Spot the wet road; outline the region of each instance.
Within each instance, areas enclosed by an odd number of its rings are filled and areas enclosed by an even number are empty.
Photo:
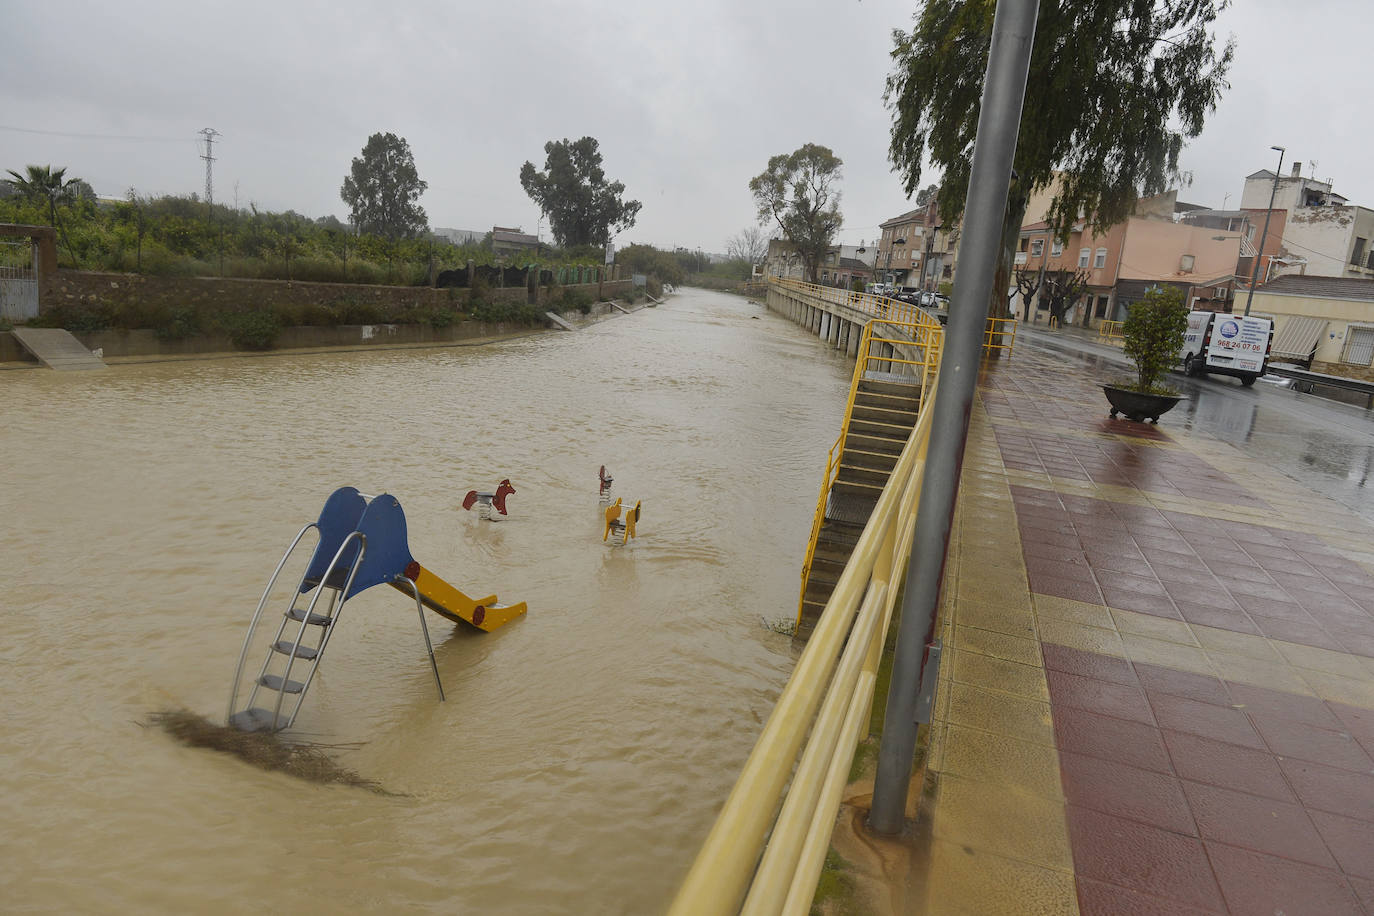
[[[1159,421],[1160,428],[1176,437],[1202,437],[1230,444],[1304,486],[1334,500],[1374,523],[1374,411],[1281,387],[1270,377],[1246,389],[1235,379],[1223,377],[1189,378],[1179,372],[1172,374],[1168,382],[1188,397]],[[1071,335],[1022,327],[1018,330],[1017,347],[1063,357],[1067,368],[1099,376],[1104,383],[1123,376],[1132,364],[1118,351]]]

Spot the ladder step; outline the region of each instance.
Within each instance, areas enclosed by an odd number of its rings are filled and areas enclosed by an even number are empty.
[[[324,583],[325,587],[339,590],[343,588],[346,583],[350,569],[344,568],[336,568],[327,578]],[[313,588],[321,584],[321,580],[317,577],[309,577],[304,580],[304,584],[311,588]]]
[[[229,717],[228,724],[241,731],[252,732],[285,728],[289,721],[289,717],[284,715],[278,717],[276,729],[272,727],[273,714],[271,710],[254,707],[233,714]]]
[[[327,626],[332,623],[333,618],[327,616],[314,613],[310,613],[307,622],[312,625],[323,626]],[[304,619],[306,615],[306,609],[296,607],[292,607],[288,611],[286,615],[290,620],[300,621]]]
[[[318,650],[304,645],[296,646],[293,641],[285,640],[279,640],[272,645],[273,650],[284,655],[291,656],[294,648],[295,657],[312,660],[318,657]]]
[[[292,680],[286,680],[283,688],[283,680],[279,675],[265,674],[259,679],[258,683],[271,689],[281,691],[292,694],[300,694],[304,689],[304,683]]]

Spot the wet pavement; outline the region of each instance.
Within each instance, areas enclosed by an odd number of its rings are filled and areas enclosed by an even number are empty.
[[[1327,390],[1357,403],[1348,403],[1287,388],[1285,380],[1271,375],[1246,389],[1236,379],[1224,377],[1189,378],[1176,371],[1167,381],[1186,397],[1161,423],[1172,436],[1225,442],[1243,450],[1248,457],[1278,471],[1306,487],[1336,500],[1374,523],[1374,410],[1367,409],[1368,395]],[[1129,376],[1130,364],[1118,346],[1099,344],[1094,332],[1069,329],[1052,332],[1022,325],[1017,340],[1019,351],[1052,355],[1073,371],[1087,370],[1095,381]]]
[[[1360,409],[1264,386],[1244,390],[1232,379],[1186,380],[1191,399],[1154,426],[1109,418],[1099,384],[1117,374],[1117,355],[1031,333],[1018,337],[1016,355],[986,371],[974,411],[945,586],[941,630],[946,649],[930,750],[926,898],[915,911],[931,913],[1374,913],[1374,499],[1361,466],[1370,462],[1372,418]]]

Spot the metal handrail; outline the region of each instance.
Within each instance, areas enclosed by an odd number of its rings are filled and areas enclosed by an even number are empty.
[[[843,305],[872,316],[902,322],[909,322],[926,326],[942,327],[937,319],[922,306],[868,293],[859,293],[788,278],[770,278],[770,281],[786,289],[808,294],[826,302]],[[984,354],[989,354],[994,350],[1005,350],[1010,355],[1014,347],[1016,324],[1015,318],[988,318],[984,341]]]
[[[943,329],[937,322],[922,311],[917,321],[904,321],[893,319],[872,319],[865,324],[858,351],[839,436],[829,454],[801,572],[801,580],[796,621],[797,629],[801,626],[810,572],[830,493],[838,477],[856,399],[861,383],[871,370],[870,363],[893,364],[920,368],[918,373],[913,373],[921,382],[921,397],[918,408],[926,403],[925,394],[933,384],[943,341]],[[884,343],[898,346],[919,348],[924,358],[917,360],[888,355],[873,355],[873,343]],[[875,328],[878,324],[891,329],[893,336],[875,336]],[[899,332],[905,332],[906,336],[894,336]]]
[[[304,526],[286,550],[269,580],[250,622],[236,667],[232,685],[226,721],[233,716],[234,712],[244,664],[252,641],[254,632],[277,579],[285,566],[290,556],[307,532],[313,528],[318,529],[317,523],[312,522]]]
[[[804,599],[815,550],[824,521],[826,505],[829,493],[839,474],[839,458],[847,427],[844,427],[829,451],[827,458],[827,464],[820,490],[821,495],[814,512],[812,526],[801,572],[801,584],[798,607],[797,626],[799,626],[804,607]]]
[[[1014,348],[1017,326],[1017,320],[1013,318],[988,318],[986,323],[983,349],[984,355],[989,355],[995,350],[1004,350],[1010,356]]]
[[[875,686],[879,659],[910,549],[934,405],[933,397],[924,400],[915,426],[842,575],[774,709],[668,913],[679,916],[734,913],[743,904],[745,913],[804,913],[809,909],[833,828],[834,817]],[[804,742],[807,747],[794,769]]]

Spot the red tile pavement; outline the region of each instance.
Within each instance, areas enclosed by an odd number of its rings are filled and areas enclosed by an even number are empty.
[[[1322,916],[1360,915],[1364,912],[1348,879],[1337,872],[1218,843],[1206,842],[1206,848],[1214,873],[1225,897],[1229,912],[1259,916],[1311,914]]]
[[[1374,711],[1046,643],[1042,646],[1081,912],[1086,914],[1245,913],[1291,916],[1300,913],[1374,913]],[[1165,430],[1104,418],[1088,381],[1032,354],[1017,370],[988,373],[980,393],[1004,464],[1015,480],[1085,482],[1198,501],[1198,515],[1034,486],[1011,486],[1031,592],[1374,659],[1374,575],[1309,534],[1206,516],[1202,504],[1267,508],[1263,499],[1187,448],[1169,447]]]
[[[1048,643],[1043,647],[1081,908],[1084,913],[1184,912],[1186,906],[1231,913],[1361,913],[1374,896],[1374,764],[1361,742],[1374,736],[1374,712],[1154,665],[1136,663]],[[1143,719],[1142,695],[1155,721]]]
[[[1075,805],[1066,807],[1076,875],[1195,907],[1222,911],[1224,903],[1201,840]]]
[[[1030,585],[1034,592],[1312,646],[1374,657],[1374,610],[1374,576],[1305,535],[1235,521],[1215,528],[1177,527],[1184,515],[1086,497],[1012,486]]]
[[[1199,916],[1223,912],[1222,910],[1202,909],[1184,905],[1175,900],[1153,896],[1080,876],[1078,883],[1080,916]]]

